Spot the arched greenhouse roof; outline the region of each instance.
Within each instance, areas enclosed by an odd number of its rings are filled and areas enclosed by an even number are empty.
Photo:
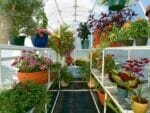
[[[45,0],[45,11],[47,15],[48,19],[48,28],[52,30],[56,29],[60,24],[65,23],[66,23],[76,28],[80,22],[86,22],[88,17],[91,14],[95,14],[93,15],[97,16],[102,12],[108,12],[108,6],[100,4],[101,0]],[[132,0],[131,3],[130,5],[129,3],[129,7],[133,9],[140,17],[145,18],[145,10],[146,6],[150,4],[150,0]]]

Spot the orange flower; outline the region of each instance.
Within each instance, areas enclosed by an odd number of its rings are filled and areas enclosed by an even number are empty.
[[[104,37],[106,37],[106,32],[102,32],[101,36]]]
[[[142,19],[143,18],[139,17],[135,20],[137,21],[141,21]]]
[[[123,28],[129,28],[129,23],[125,23],[123,26]]]

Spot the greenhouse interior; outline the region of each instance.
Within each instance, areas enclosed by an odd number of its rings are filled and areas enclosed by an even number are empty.
[[[150,0],[0,0],[0,113],[150,113],[150,40]]]

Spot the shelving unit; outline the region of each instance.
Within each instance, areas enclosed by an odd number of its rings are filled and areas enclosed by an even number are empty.
[[[108,77],[104,76],[104,64],[105,66],[104,62],[105,60],[104,58],[106,57],[104,57],[107,52],[110,53],[110,51],[127,51],[127,59],[132,59],[132,57],[137,57],[135,56],[130,55],[134,52],[131,51],[147,51],[147,49],[150,53],[150,46],[144,46],[136,47],[138,46],[133,46],[131,47],[120,47],[106,48],[103,50],[102,63],[102,72],[101,74],[98,70],[94,69],[91,69],[91,72],[93,75],[95,77],[102,87],[107,95],[105,98],[106,100],[107,96],[109,96],[117,106],[119,109],[121,113],[135,113],[131,110],[130,106],[130,102],[129,98],[122,99],[118,98],[116,92],[117,92],[117,88],[115,84],[111,82],[110,82]],[[149,83],[150,82],[149,79],[149,70],[150,68],[148,67],[144,69],[148,69],[147,80],[148,78],[148,85],[144,86],[146,87],[149,87],[150,86]],[[142,56],[139,58],[143,57],[147,57],[143,54],[139,55]],[[105,109],[106,109],[106,104],[104,105]],[[104,113],[106,113],[106,110],[104,110]],[[150,113],[150,110],[147,112]],[[116,55],[115,52],[114,54]],[[135,54],[138,55],[140,54]],[[149,98],[150,100],[150,97]]]

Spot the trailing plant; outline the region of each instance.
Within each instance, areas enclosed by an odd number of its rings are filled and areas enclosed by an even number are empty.
[[[31,109],[34,107],[35,107],[35,109],[36,113],[44,113],[45,111],[45,104],[47,104],[50,100],[50,93],[47,93],[46,91],[46,87],[42,85],[39,85],[29,81],[24,82],[26,83],[19,83],[15,85],[14,86],[13,88],[8,90],[4,90],[0,92],[0,101],[1,99],[0,106],[0,113],[26,113]]]

